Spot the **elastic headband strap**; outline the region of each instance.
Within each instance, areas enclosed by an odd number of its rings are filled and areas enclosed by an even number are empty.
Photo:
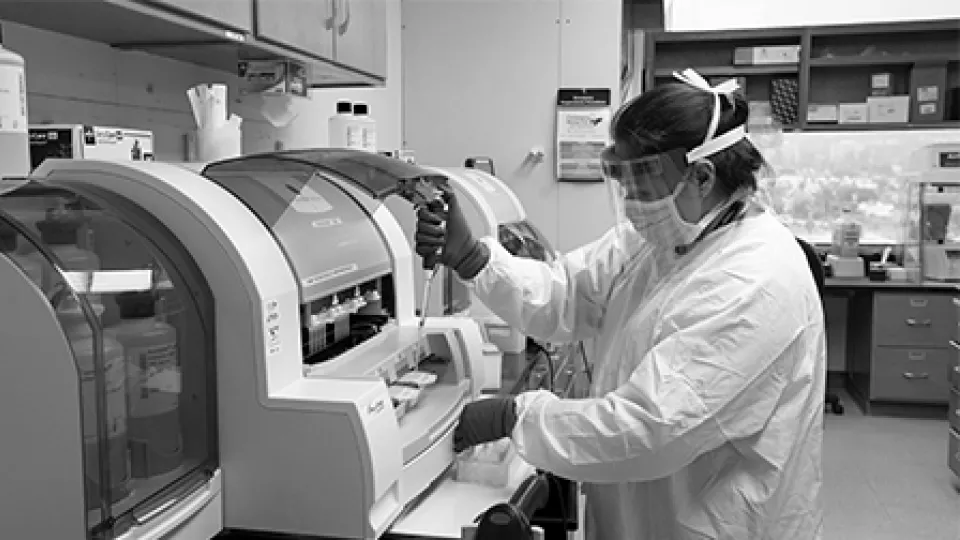
[[[714,95],[714,105],[710,122],[703,142],[697,147],[689,151],[686,156],[688,163],[710,156],[731,146],[747,136],[745,126],[740,126],[718,137],[714,138],[718,128],[721,110],[721,99],[725,100],[733,107],[735,102],[732,96],[733,92],[741,88],[735,79],[730,79],[716,86],[711,86],[702,76],[692,69],[687,69],[680,73],[674,72],[673,75],[677,80]]]

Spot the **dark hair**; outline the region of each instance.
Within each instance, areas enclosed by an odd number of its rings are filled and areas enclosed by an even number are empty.
[[[636,156],[678,149],[690,150],[700,145],[706,135],[715,105],[714,95],[685,83],[668,83],[644,92],[620,108],[614,117],[611,126],[611,135],[616,143],[625,145],[630,154]],[[742,188],[757,189],[757,173],[768,166],[758,149],[748,140],[744,139],[723,150],[706,158],[715,166],[718,188],[727,196]],[[732,107],[725,98],[720,98],[721,110],[716,136],[746,124],[748,117],[748,104],[740,92],[735,92]]]

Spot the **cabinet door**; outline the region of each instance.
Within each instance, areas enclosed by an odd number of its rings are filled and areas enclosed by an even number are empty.
[[[297,50],[304,53],[326,59],[333,59],[333,0],[257,0],[256,36],[260,39]]]
[[[336,61],[346,66],[381,77],[386,77],[386,57],[387,53],[386,40],[387,36],[386,19],[387,0],[333,0],[335,17],[334,22]]]
[[[170,8],[176,11],[221,23],[223,26],[240,31],[251,32],[253,28],[253,0],[149,0],[151,3]]]

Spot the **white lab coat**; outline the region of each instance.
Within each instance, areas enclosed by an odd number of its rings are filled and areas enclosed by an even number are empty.
[[[555,342],[589,339],[588,358],[595,364],[591,398],[562,400],[545,391],[521,394],[517,400],[518,422],[511,436],[521,456],[534,466],[585,484],[587,540],[810,540],[822,538],[821,464],[822,420],[825,385],[825,340],[822,307],[805,258],[792,235],[770,214],[759,212],[717,231],[679,260],[636,239],[627,254],[613,232],[551,264],[512,257],[492,239],[484,239],[492,253],[490,262],[470,283],[480,300],[508,323],[537,338]]]

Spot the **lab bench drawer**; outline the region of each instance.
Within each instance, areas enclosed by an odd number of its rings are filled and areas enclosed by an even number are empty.
[[[948,358],[952,353],[950,349],[934,349],[879,347],[874,349],[871,378],[870,398],[876,400],[884,400],[908,402],[944,404],[948,402],[949,388],[947,377]]]
[[[938,295],[899,293],[881,293],[874,296],[874,337],[876,345],[887,346],[907,346],[946,347],[949,340],[957,338],[957,309],[953,302],[953,297],[948,295]]]
[[[955,431],[960,432],[960,390],[952,387],[950,395],[949,410],[948,410],[950,426]]]
[[[949,436],[950,436],[949,451],[949,467],[956,475],[960,476],[960,433],[951,430]]]
[[[960,344],[956,341],[951,341],[951,345],[953,346],[952,353],[950,356],[949,369],[949,377],[951,386],[960,390]]]

